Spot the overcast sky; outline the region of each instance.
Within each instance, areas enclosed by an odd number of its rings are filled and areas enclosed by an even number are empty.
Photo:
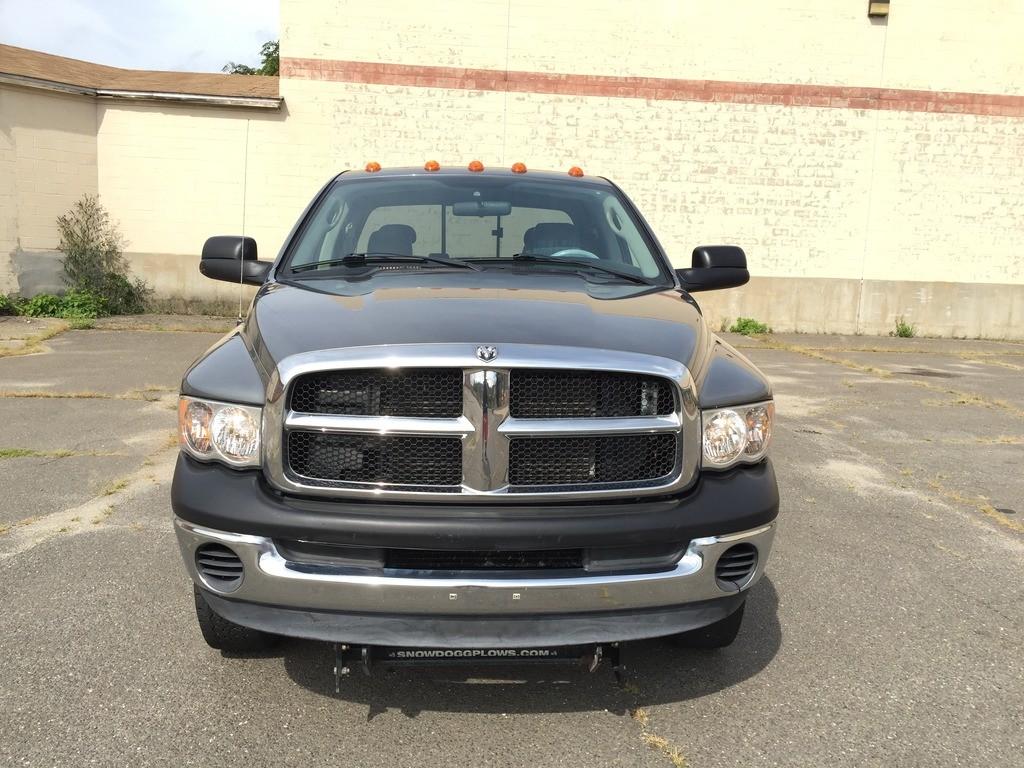
[[[0,0],[0,43],[23,47],[104,64],[128,68],[217,72],[230,60],[251,65],[259,63],[259,48],[265,41],[278,39],[278,0]]]

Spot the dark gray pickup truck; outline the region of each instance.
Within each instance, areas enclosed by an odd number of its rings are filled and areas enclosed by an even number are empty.
[[[717,647],[731,643],[740,627],[746,593],[765,573],[780,499],[768,451],[774,414],[771,385],[751,363],[708,328],[693,293],[741,285],[748,280],[745,253],[733,245],[697,247],[691,268],[674,270],[651,230],[627,197],[609,180],[571,174],[481,168],[441,169],[429,162],[424,169],[380,170],[377,165],[336,176],[314,197],[273,262],[258,260],[252,238],[215,236],[205,244],[199,269],[210,278],[260,285],[245,322],[196,361],[183,377],[179,412],[181,447],[173,484],[174,526],[194,589],[199,624],[209,646],[230,651],[256,650],[282,635],[321,639],[349,647],[400,648],[391,658],[536,656],[553,649],[673,635],[686,645]]]

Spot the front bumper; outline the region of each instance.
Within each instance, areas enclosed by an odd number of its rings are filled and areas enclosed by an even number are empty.
[[[206,591],[225,599],[210,601],[215,610],[236,622],[265,629],[256,606],[239,607],[240,602],[265,606],[264,620],[272,607],[287,609],[271,631],[352,642],[382,643],[383,619],[398,618],[399,624],[386,632],[399,635],[404,645],[431,645],[452,640],[452,632],[399,631],[419,619],[457,625],[460,646],[475,640],[485,646],[504,641],[492,631],[484,631],[488,623],[498,626],[520,616],[533,622],[547,618],[578,624],[570,642],[593,642],[610,639],[623,640],[682,631],[716,621],[724,607],[735,606],[737,596],[762,578],[776,529],[773,522],[750,531],[693,539],[675,567],[662,572],[553,578],[532,578],[472,576],[440,578],[369,574],[289,562],[269,538],[207,529],[176,518],[175,527],[185,564],[194,582]],[[237,554],[245,570],[240,584],[227,594],[205,578],[196,567],[196,549],[207,542],[225,545]],[[737,590],[734,585],[721,585],[715,578],[715,564],[721,552],[742,541],[758,548],[757,568]],[[372,641],[357,635],[355,616],[371,617],[362,629],[373,637]],[[349,614],[348,619],[331,628],[326,614]],[[579,637],[580,631],[598,635],[616,632],[615,638]],[[723,598],[733,598],[717,608],[705,604]],[[644,612],[652,612],[653,624],[641,622]],[[474,633],[467,628],[476,621],[482,631]],[[685,625],[677,630],[681,614]],[[666,615],[672,625],[665,631]],[[531,636],[538,642],[536,626]]]
[[[480,575],[440,578],[361,573],[352,568],[348,573],[334,566],[291,563],[280,554],[272,539],[207,529],[176,519],[175,527],[185,563],[194,582],[209,591],[221,592],[196,569],[196,548],[207,543],[222,544],[233,550],[243,563],[244,573],[240,585],[225,594],[229,599],[301,608],[376,613],[432,615],[533,615],[553,613],[598,612],[670,606],[727,596],[737,591],[718,586],[714,567],[719,555],[733,545],[742,542],[753,544],[759,552],[755,571],[740,588],[748,588],[762,576],[774,535],[774,523],[741,533],[694,539],[673,569],[651,573],[613,574],[555,578],[488,577]]]
[[[176,530],[187,570],[214,610],[231,621],[273,633],[341,642],[436,647],[506,647],[605,642],[662,636],[705,626],[726,617],[742,603],[746,591],[762,577],[772,544],[780,499],[770,460],[721,473],[705,473],[686,494],[660,499],[530,506],[371,503],[289,497],[270,490],[258,472],[241,472],[214,465],[203,465],[183,456],[176,467],[172,496]],[[683,556],[672,568],[653,573],[597,574],[552,578],[481,574],[444,578],[289,562],[274,540],[299,540],[362,547],[462,550],[629,547],[679,542]],[[245,571],[234,591],[220,591],[197,572],[195,550],[209,541],[235,550]],[[719,554],[742,541],[758,548],[757,568],[739,589],[720,587],[713,573]]]

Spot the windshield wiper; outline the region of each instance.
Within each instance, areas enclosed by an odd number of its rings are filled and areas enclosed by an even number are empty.
[[[433,256],[408,255],[383,252],[364,252],[362,253],[350,253],[343,257],[330,259],[294,266],[289,269],[291,273],[303,272],[320,267],[343,266],[358,266],[378,262],[383,263],[399,261],[407,261],[433,263],[464,268],[479,271],[479,267],[460,260]]]
[[[513,254],[512,261],[524,261],[538,263],[566,265],[589,269],[615,276],[640,284],[649,285],[655,285],[654,282],[645,278],[596,263],[596,260],[582,260],[554,258],[541,254],[523,253]]]

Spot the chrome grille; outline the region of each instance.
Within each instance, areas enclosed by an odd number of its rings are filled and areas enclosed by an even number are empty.
[[[675,408],[671,384],[666,379],[636,374],[598,371],[533,370],[515,370],[510,372],[510,415],[519,418],[564,418],[649,416],[671,414]]]
[[[624,483],[638,485],[670,476],[676,465],[677,436],[669,433],[650,435],[540,438],[518,438],[511,441],[509,459],[509,483],[514,488],[518,486],[555,486],[562,485],[583,486]]]
[[[436,417],[456,417],[462,413],[462,370],[456,369],[385,370],[371,370],[323,371],[300,376],[292,386],[290,406],[293,411],[307,413],[379,416]]]
[[[694,384],[685,367],[672,360],[627,352],[512,344],[498,345],[497,357],[489,362],[477,359],[477,344],[417,344],[316,351],[284,359],[270,379],[264,416],[265,470],[270,484],[287,492],[317,496],[351,496],[472,502],[488,495],[519,503],[535,500],[587,499],[602,496],[639,496],[678,491],[688,485],[699,469],[700,431]]]
[[[313,480],[358,483],[380,483],[413,486],[457,486],[461,483],[462,463],[460,438],[330,434],[321,434],[306,432],[291,432],[288,437],[287,454],[292,471],[298,475]]]

